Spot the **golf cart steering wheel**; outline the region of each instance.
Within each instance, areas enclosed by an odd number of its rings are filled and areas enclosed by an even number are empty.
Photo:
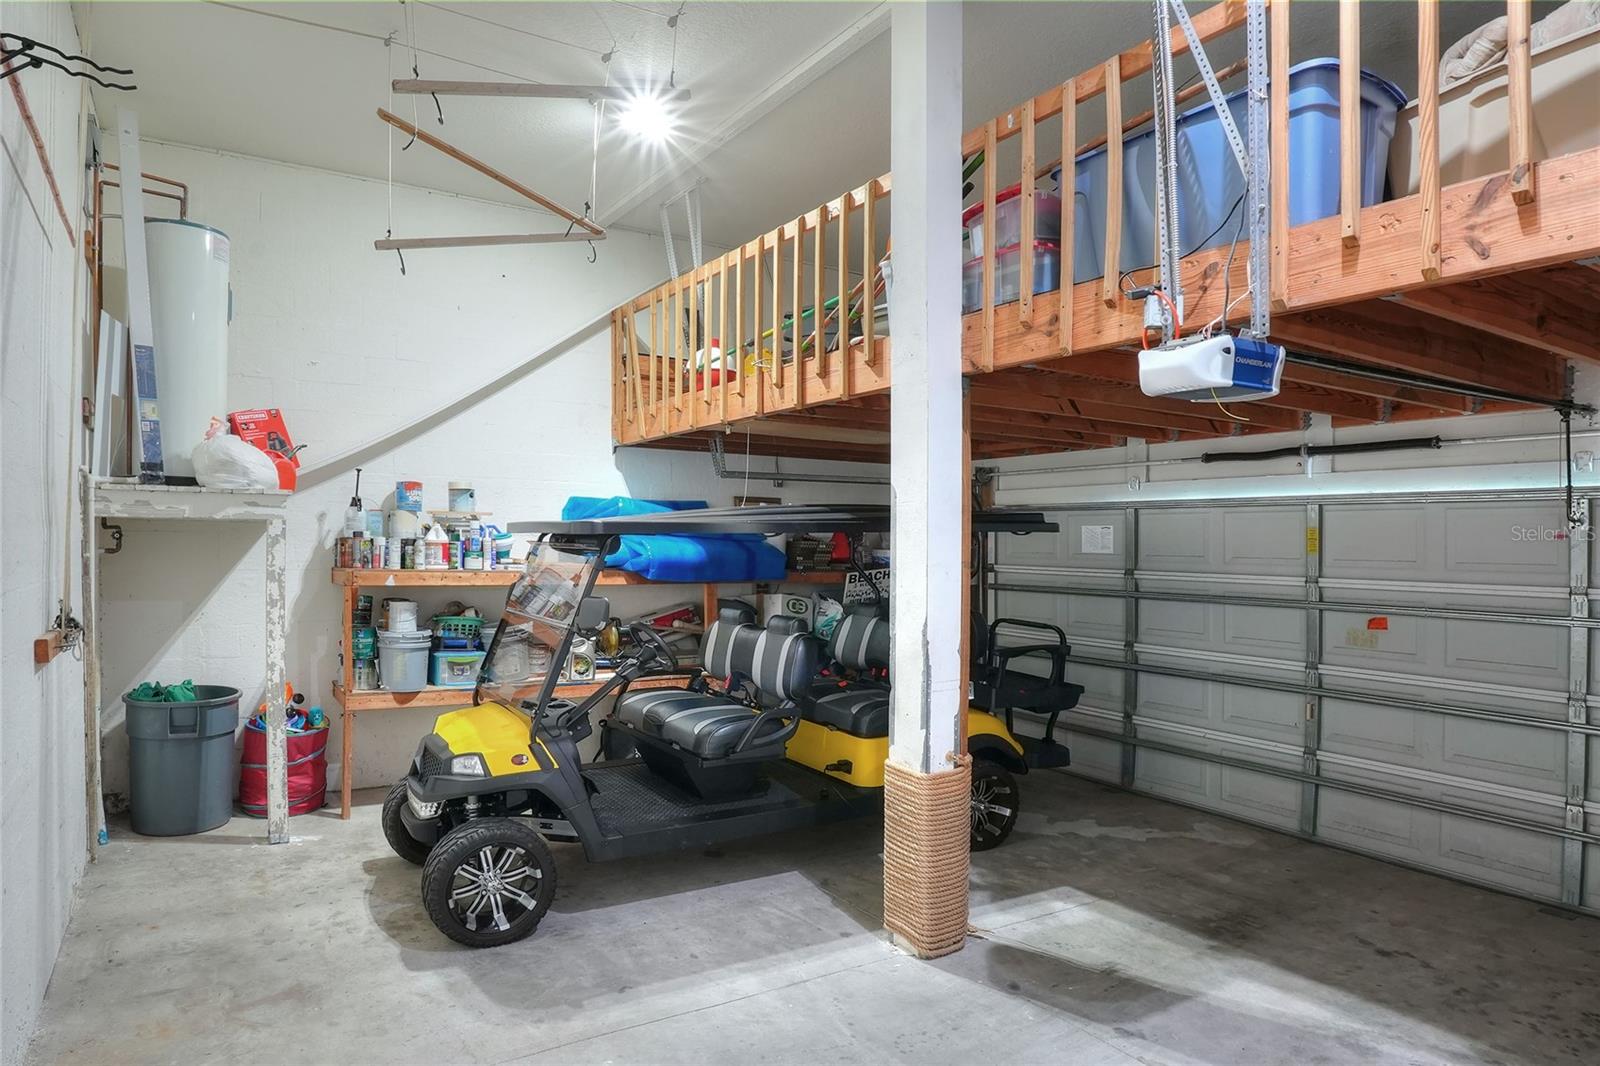
[[[667,670],[674,671],[679,667],[676,656],[664,639],[654,628],[645,623],[634,623],[628,627],[631,634],[642,649],[646,649],[665,663]]]

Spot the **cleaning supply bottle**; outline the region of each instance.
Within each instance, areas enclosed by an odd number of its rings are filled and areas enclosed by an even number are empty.
[[[426,569],[446,569],[446,561],[445,557],[448,541],[443,529],[435,522],[429,528],[424,540],[426,552]]]
[[[364,506],[359,494],[359,487],[361,468],[355,468],[356,480],[355,491],[345,513],[343,535],[360,537],[366,533],[366,519]]]

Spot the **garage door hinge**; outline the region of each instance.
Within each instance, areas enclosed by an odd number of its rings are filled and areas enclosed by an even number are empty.
[[[1569,804],[1565,809],[1565,829],[1581,832],[1585,829],[1584,809],[1582,805]]]
[[[1316,704],[1309,700],[1305,705],[1305,721],[1311,721],[1316,719]]]

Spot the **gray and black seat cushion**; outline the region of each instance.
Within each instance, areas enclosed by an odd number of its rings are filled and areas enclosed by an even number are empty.
[[[864,738],[884,737],[888,734],[889,691],[885,683],[860,680],[849,681],[838,677],[819,677],[811,683],[801,701],[804,719]],[[890,652],[890,629],[887,622],[871,614],[849,614],[840,619],[829,642],[829,656],[838,668],[859,673],[888,668]]]
[[[704,758],[728,756],[753,725],[758,710],[726,696],[673,689],[629,692],[617,700],[614,716],[619,723],[646,736],[658,737]],[[815,649],[803,634],[776,634],[750,624],[726,621],[727,611],[707,634],[703,656],[705,673],[723,680],[732,677],[749,680],[762,696],[780,707],[804,686],[816,669]],[[772,715],[760,723],[746,751],[754,750],[764,739],[784,732],[782,718]]]

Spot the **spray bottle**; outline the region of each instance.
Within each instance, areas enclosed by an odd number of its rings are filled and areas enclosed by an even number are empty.
[[[356,477],[355,490],[345,514],[343,535],[359,537],[366,535],[366,519],[364,506],[359,494],[359,488],[361,468],[355,468]]]

